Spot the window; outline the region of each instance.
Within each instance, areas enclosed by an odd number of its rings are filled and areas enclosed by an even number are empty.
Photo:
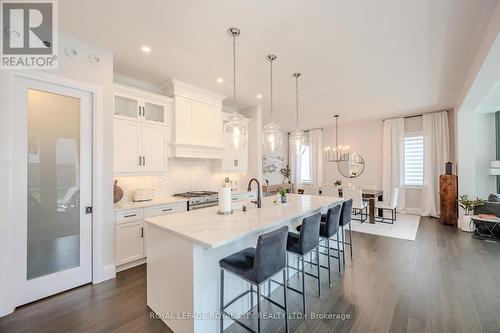
[[[304,153],[299,157],[300,161],[300,182],[302,183],[306,183],[306,184],[311,182],[311,178],[310,159],[310,150],[309,146],[306,146]]]
[[[423,186],[423,161],[424,143],[422,134],[413,134],[405,137],[404,142],[404,185],[409,186]]]

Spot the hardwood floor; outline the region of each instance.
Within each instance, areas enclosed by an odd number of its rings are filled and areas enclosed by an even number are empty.
[[[308,277],[308,312],[319,314],[343,314],[350,319],[326,319],[290,320],[290,331],[299,332],[500,332],[500,244],[476,240],[453,227],[440,225],[435,219],[422,218],[415,242],[358,233],[354,233],[354,257],[352,261],[348,258],[346,270],[342,278],[336,278],[334,285],[328,289],[326,271],[323,275],[323,298],[318,299],[316,282]],[[146,278],[145,265],[118,274],[116,279],[96,285],[87,285],[19,308],[12,314],[0,319],[0,332],[171,332],[160,320],[150,319],[150,312],[146,305]],[[284,331],[283,320],[269,320],[264,323],[264,332]],[[289,291],[290,311],[301,312],[301,300],[299,295]],[[270,308],[263,300],[263,310],[278,313],[277,307]],[[233,324],[227,332],[244,332],[239,326]],[[277,290],[272,297],[281,302],[281,291]]]

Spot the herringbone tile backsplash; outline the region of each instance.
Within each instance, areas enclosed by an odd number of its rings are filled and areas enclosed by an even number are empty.
[[[213,172],[211,160],[205,159],[193,159],[171,158],[168,161],[168,170],[166,174],[162,176],[142,176],[120,177],[115,177],[118,181],[118,185],[124,190],[124,198],[120,201],[132,201],[134,191],[138,189],[153,189],[154,197],[159,198],[159,197],[170,196],[176,193],[197,190],[204,190],[217,191],[224,181],[225,176],[231,179],[239,181],[239,174],[222,174]]]

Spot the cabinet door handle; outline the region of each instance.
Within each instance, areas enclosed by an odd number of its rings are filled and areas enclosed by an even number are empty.
[[[136,216],[138,214],[128,214],[130,215],[126,215],[123,217],[127,218]]]
[[[145,118],[145,108],[143,105],[142,110],[142,114]]]
[[[139,116],[140,118],[141,114],[141,106],[138,106]]]
[[[142,161],[141,156],[138,156],[138,165],[141,166],[142,165],[141,162]]]
[[[161,210],[164,212],[171,211],[172,211],[172,208],[168,208],[166,209]]]
[[[142,162],[143,164],[141,165],[145,166],[146,162],[144,161],[146,161],[144,155],[142,158]]]
[[[144,238],[144,227],[141,227],[141,238]]]

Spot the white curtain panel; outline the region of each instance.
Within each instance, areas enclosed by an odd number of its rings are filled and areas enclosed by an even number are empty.
[[[439,192],[439,176],[445,172],[445,163],[449,161],[450,155],[450,143],[448,117],[447,111],[432,113],[423,115],[424,158],[424,182],[422,192],[422,215],[427,216],[439,217],[440,213]]]
[[[399,193],[397,208],[400,211],[404,210],[406,204],[404,188],[402,187],[404,175],[404,138],[405,134],[404,127],[404,118],[384,120],[383,133],[383,151],[382,155],[383,165],[383,182],[384,202],[391,202],[394,188],[400,188]]]
[[[289,164],[291,171],[291,180],[294,185],[295,183],[295,191],[297,191],[297,188],[300,183],[301,162],[298,156],[295,154],[293,149],[288,149],[289,153],[288,155],[289,160]],[[290,137],[288,134],[288,147],[290,147]]]
[[[314,129],[309,131],[310,160],[311,180],[311,185],[315,187],[319,187],[323,185],[323,156],[322,129]]]

